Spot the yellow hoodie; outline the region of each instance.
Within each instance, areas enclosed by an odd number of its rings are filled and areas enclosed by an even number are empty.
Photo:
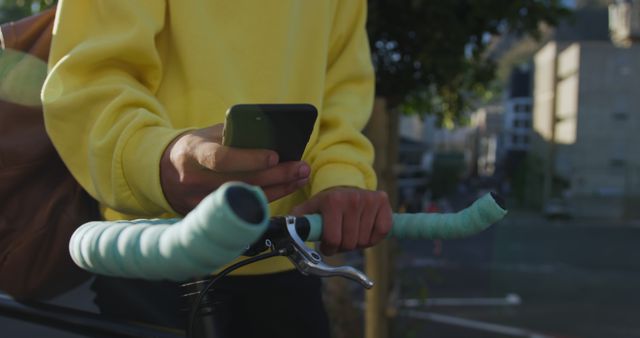
[[[271,204],[271,214],[282,215],[309,196],[332,186],[345,185],[373,189],[377,183],[371,165],[374,149],[361,133],[372,108],[374,79],[365,29],[366,0],[278,0],[270,1],[238,0],[60,0],[49,62],[49,72],[42,93],[47,131],[66,165],[85,189],[103,204],[106,218],[156,217],[173,213],[160,186],[159,164],[163,151],[172,139],[187,129],[200,128],[223,122],[225,112],[231,105],[243,103],[310,103],[318,107],[318,120],[303,158],[312,168],[310,186]],[[291,268],[284,260],[275,260],[244,269],[245,273],[263,273]]]

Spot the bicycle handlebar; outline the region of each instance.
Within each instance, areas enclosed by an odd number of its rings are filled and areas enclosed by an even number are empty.
[[[504,203],[500,197],[492,193],[488,193],[468,207],[456,213],[394,213],[392,219],[393,226],[387,237],[414,239],[453,239],[467,237],[484,230],[504,217],[507,212],[503,207]],[[322,219],[320,215],[305,215],[310,223],[310,233],[307,239],[311,241],[319,241],[322,234]]]
[[[267,199],[260,189],[243,183],[234,182],[225,184],[205,198],[198,206],[183,219],[161,219],[86,223],[75,231],[70,241],[70,253],[75,263],[83,269],[99,274],[148,279],[167,279],[181,281],[194,277],[207,275],[225,265],[245,252],[251,243],[257,242],[267,229],[269,222]],[[444,239],[465,237],[483,230],[503,217],[507,212],[492,195],[488,194],[467,208],[455,214],[394,214],[393,219],[394,224],[389,236],[399,238]],[[304,239],[320,240],[322,231],[322,223],[320,215],[306,215],[310,228]]]

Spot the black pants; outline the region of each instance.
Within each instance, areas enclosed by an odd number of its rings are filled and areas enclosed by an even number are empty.
[[[223,338],[241,337],[245,338],[258,337],[265,338],[310,337],[329,338],[329,328],[328,319],[321,299],[321,283],[319,278],[304,276],[296,271],[256,276],[228,276],[217,282],[213,296],[215,327],[224,333]],[[188,292],[177,283],[171,282],[155,282],[140,280],[98,276],[91,287],[96,295],[95,302],[102,314],[117,318],[184,329],[186,325],[188,314],[188,303],[182,295]]]

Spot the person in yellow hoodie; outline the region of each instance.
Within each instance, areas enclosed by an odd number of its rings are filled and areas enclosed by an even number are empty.
[[[261,1],[239,0],[59,0],[47,78],[42,92],[47,130],[62,159],[82,186],[102,204],[105,219],[173,216],[187,213],[204,197],[226,181],[239,180],[262,187],[268,197],[272,215],[321,213],[326,224],[320,249],[327,254],[371,246],[383,239],[390,228],[391,210],[385,193],[376,191],[376,178],[372,168],[373,148],[361,132],[373,108],[374,76],[365,28],[366,0],[295,0]],[[277,258],[249,266],[228,279],[221,291],[225,306],[218,317],[226,317],[233,337],[327,337],[328,331],[318,280],[298,274],[286,259]],[[242,103],[309,103],[318,107],[318,119],[302,161],[279,163],[276,152],[263,149],[237,149],[221,146],[221,125],[227,107]],[[93,285],[97,304],[103,313],[165,325],[183,326],[185,314],[180,312],[179,287],[174,283],[124,279],[98,276]]]

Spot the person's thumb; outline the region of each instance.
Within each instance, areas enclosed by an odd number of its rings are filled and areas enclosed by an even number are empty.
[[[319,203],[316,198],[311,198],[311,199],[296,206],[291,210],[293,216],[302,216],[308,214],[317,213],[319,208]]]

